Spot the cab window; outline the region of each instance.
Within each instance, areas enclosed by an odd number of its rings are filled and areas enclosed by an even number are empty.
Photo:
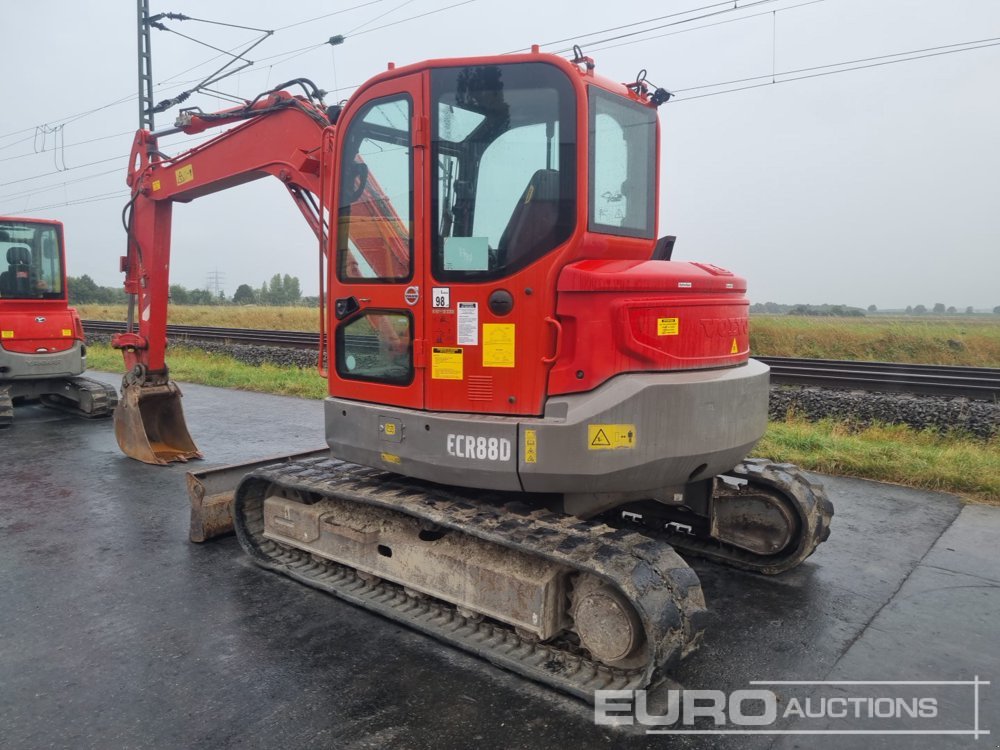
[[[652,239],[655,235],[656,111],[651,108],[591,86],[589,95],[590,113],[590,194],[589,229],[594,232]]]
[[[433,178],[432,211],[436,221],[432,237],[432,269],[435,278],[443,281],[484,280],[502,277],[530,264],[566,241],[575,229],[576,141],[574,91],[567,77],[556,67],[541,62],[436,69],[432,71],[432,162],[437,170]]]

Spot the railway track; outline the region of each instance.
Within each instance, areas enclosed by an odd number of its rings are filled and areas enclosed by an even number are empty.
[[[982,368],[895,363],[770,357],[756,357],[771,367],[771,382],[777,384],[798,385],[971,398],[981,400],[1000,400],[1000,368]],[[212,341],[224,343],[308,349],[317,349],[319,335],[311,332],[173,325],[168,325],[168,336],[173,340]],[[108,334],[125,331],[125,323],[101,321],[83,321],[84,328],[87,332]],[[378,346],[374,337],[355,336],[348,341],[354,349]]]

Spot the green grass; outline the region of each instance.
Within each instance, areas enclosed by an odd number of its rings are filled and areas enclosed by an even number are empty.
[[[1000,506],[1000,435],[986,441],[970,436],[915,429],[898,425],[879,425],[860,427],[844,422],[832,420],[810,422],[791,415],[784,422],[772,422],[765,436],[755,449],[753,454],[796,464],[806,469],[831,474],[851,476],[958,494],[971,501]]]
[[[168,357],[171,378],[175,380],[241,390],[318,399],[322,399],[327,394],[327,381],[314,369],[303,369],[265,364],[253,366],[239,362],[228,356],[206,352],[195,348],[172,347]],[[121,354],[107,345],[92,345],[87,348],[88,367],[97,370],[115,372],[124,370]]]
[[[1000,505],[1000,437],[985,441],[966,436],[916,430],[903,426],[879,426],[860,428],[842,422],[828,421],[812,423],[791,415],[786,421],[771,423],[767,434],[755,450],[755,455],[797,464],[807,469],[826,473],[851,476],[958,494],[970,501]],[[315,371],[269,365],[253,367],[222,355],[210,354],[200,350],[179,347],[171,349],[169,360],[172,378],[181,381],[252,391],[320,399],[326,395],[326,381]],[[88,347],[88,364],[92,369],[116,372],[123,371],[121,355],[106,344]]]

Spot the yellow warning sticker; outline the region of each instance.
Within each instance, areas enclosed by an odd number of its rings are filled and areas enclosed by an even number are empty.
[[[4,330],[0,332],[0,338],[9,339],[14,337],[14,330]]]
[[[736,338],[734,338],[732,342],[731,350],[731,354],[735,354],[739,353],[738,343],[737,342]]]
[[[593,450],[633,449],[637,442],[636,429],[634,424],[588,424],[588,449]]]
[[[433,347],[432,354],[431,379],[463,380],[463,348]]]
[[[160,180],[153,180],[152,183],[152,189],[154,192],[160,190],[161,186],[161,184]]]
[[[72,330],[70,329],[62,329],[61,333],[63,337],[71,337],[72,335]]]
[[[401,464],[401,458],[397,455],[383,452],[379,455],[381,455],[381,459],[385,462],[398,465]]]
[[[179,186],[185,184],[194,180],[193,165],[190,164],[175,170],[175,174],[176,184]]]
[[[483,367],[492,367],[513,368],[515,364],[515,324],[483,324]]]
[[[384,429],[384,433],[391,436],[396,434],[396,424],[391,422],[387,422],[383,424]]]
[[[524,433],[524,462],[533,464],[537,462],[537,437],[536,430],[532,429],[526,429]]]
[[[672,336],[679,335],[679,318],[657,318],[657,336]]]

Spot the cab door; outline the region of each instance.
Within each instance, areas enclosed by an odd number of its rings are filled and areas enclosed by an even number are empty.
[[[424,169],[426,128],[420,127],[423,95],[422,75],[416,74],[382,82],[370,87],[348,107],[338,124],[337,152],[331,232],[332,247],[329,285],[331,346],[329,369],[330,394],[337,397],[411,408],[424,407],[423,321],[420,311],[425,292],[423,280],[427,243],[424,218]]]

